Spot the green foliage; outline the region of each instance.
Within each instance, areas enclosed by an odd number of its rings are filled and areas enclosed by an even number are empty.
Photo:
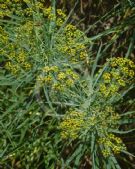
[[[122,34],[131,29],[134,20],[133,7],[131,12],[132,18],[127,14],[125,19],[121,24],[117,24],[94,36],[87,37],[85,33],[69,22],[71,16],[71,12],[68,16],[61,10],[55,8],[55,1],[53,1],[51,7],[46,7],[46,2],[41,0],[37,1],[25,0],[21,1],[17,0],[10,1],[0,1],[0,39],[1,37],[0,45],[0,96],[0,166],[4,169],[10,168],[23,169],[40,169],[44,168],[53,169],[72,169],[76,169],[90,167],[94,169],[121,169],[123,166],[119,164],[121,157],[125,162],[129,156],[135,157],[128,149],[127,142],[123,139],[123,135],[128,136],[134,132],[135,112],[135,99],[130,96],[130,92],[134,91],[135,83],[135,64],[131,56],[133,49],[134,40],[132,37],[129,42],[129,48],[126,48],[126,53],[118,57],[116,55],[118,49],[125,47],[120,45],[114,53],[108,53],[108,49],[115,46]],[[115,8],[104,17],[99,20],[103,22],[108,18],[118,15],[133,5],[133,2],[127,1],[124,6]],[[128,167],[132,168],[132,164],[127,163]],[[107,43],[102,39],[107,37]],[[95,27],[93,23],[91,30]],[[89,28],[84,32],[89,32]]]

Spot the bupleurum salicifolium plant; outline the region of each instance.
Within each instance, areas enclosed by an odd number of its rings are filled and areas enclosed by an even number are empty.
[[[13,1],[14,8],[22,8],[23,3],[28,5],[22,13],[13,10],[11,5],[11,9],[8,8],[8,1],[4,1],[2,6],[6,6],[4,7],[11,12],[9,16],[14,13],[20,16],[27,16],[27,18],[22,20],[23,22],[15,26],[14,31],[11,37],[1,26],[2,37],[4,38],[1,45],[4,47],[1,51],[4,57],[6,57],[8,61],[6,63],[5,68],[15,76],[21,72],[31,71],[35,68],[37,64],[40,64],[39,73],[37,77],[37,83],[43,82],[47,83],[53,80],[52,89],[63,89],[64,85],[69,86],[73,86],[74,82],[78,79],[77,74],[74,70],[74,66],[81,63],[88,63],[88,56],[86,42],[86,36],[79,30],[71,24],[67,24],[63,25],[66,20],[66,14],[61,10],[57,8],[56,13],[52,12],[55,10],[51,7],[47,8],[44,7],[42,2],[36,2],[31,4],[31,1]],[[36,16],[37,10],[40,10],[40,16]],[[31,10],[29,14],[25,11]],[[8,12],[5,14],[7,17]],[[32,17],[34,14],[34,20]]]
[[[119,94],[123,92],[130,86],[134,83],[135,71],[135,66],[134,62],[129,59],[125,58],[117,57],[118,58],[113,58],[108,60],[107,64],[108,64],[104,71],[103,70],[101,81],[103,82],[100,82],[99,87],[100,92],[104,97],[108,98],[117,94]],[[102,71],[101,69],[100,72]]]
[[[52,7],[48,7],[44,13],[48,23],[51,23],[52,27],[52,32],[51,30],[52,35],[50,41],[50,51],[48,51],[48,54],[46,62],[44,67],[40,70],[40,74],[37,77],[36,83],[36,87],[35,88],[40,91],[41,88],[45,88],[49,96],[52,100],[58,101],[61,99],[69,99],[68,94],[67,95],[68,91],[71,95],[73,89],[78,83],[80,79],[79,75],[77,71],[75,71],[75,67],[77,69],[89,63],[88,54],[87,48],[88,40],[84,34],[84,33],[77,29],[77,27],[71,24],[66,23],[66,17],[65,13],[61,10],[57,9],[55,15],[53,12],[54,9]],[[61,94],[62,96],[61,98],[60,96]],[[59,95],[59,99],[58,98]]]
[[[112,156],[115,154],[126,151],[126,147],[120,137],[115,134],[115,131],[119,131],[120,125],[120,121],[122,120],[121,113],[116,111],[114,104],[117,105],[119,100],[123,98],[123,94],[128,88],[134,84],[135,78],[135,66],[134,62],[126,58],[119,57],[108,59],[102,69],[95,75],[94,85],[98,78],[98,80],[93,91],[90,96],[88,94],[84,96],[85,98],[81,97],[85,104],[81,103],[79,108],[72,109],[66,112],[65,116],[62,121],[60,125],[61,133],[61,137],[64,139],[70,139],[74,140],[78,139],[85,140],[86,142],[92,138],[92,134],[95,133],[97,138],[96,137],[95,141],[98,146],[99,150],[105,158]],[[88,87],[85,83],[86,87]]]
[[[62,26],[66,20],[66,16],[59,8],[54,15],[53,10],[55,9],[51,7],[47,8],[43,6],[43,3],[35,3],[31,1],[21,1],[13,0],[11,4],[9,1],[2,1],[2,12],[0,16],[2,18],[3,22],[0,28],[0,35],[2,39],[0,43],[2,59],[4,63],[4,72],[8,77],[12,77],[17,84],[15,92],[22,92],[22,95],[25,96],[24,104],[19,109],[13,111],[15,112],[25,112],[22,107],[25,105],[28,109],[27,114],[21,115],[27,119],[32,118],[40,118],[43,110],[39,106],[37,109],[37,101],[41,100],[46,107],[45,108],[51,109],[49,116],[55,117],[52,114],[52,110],[56,112],[58,106],[52,103],[54,102],[69,101],[71,97],[75,98],[75,94],[71,91],[76,89],[75,86],[79,84],[80,75],[74,68],[88,63],[88,58],[87,47],[84,43],[87,39],[83,33],[71,24],[66,24],[62,28]],[[52,148],[46,153],[47,145],[43,148],[46,143],[46,138],[38,139],[40,133],[43,129],[39,130],[32,139],[28,138],[29,142],[29,147],[27,142],[22,143],[22,147],[18,150],[14,150],[14,146],[10,145],[8,150],[4,155],[2,162],[4,165],[9,159],[9,163],[18,159],[18,166],[25,166],[25,162],[29,167],[38,165],[43,149],[45,154],[48,153],[53,153],[52,142],[48,147]],[[48,160],[45,160],[46,166],[49,166],[49,161],[53,157],[48,154],[46,156]],[[50,120],[50,124],[55,124],[56,117]],[[30,105],[34,103],[34,109],[28,110]],[[33,102],[27,107],[26,104],[31,100]],[[9,21],[4,24],[6,16]],[[55,137],[59,138],[59,134],[57,132]],[[30,129],[34,134],[33,128],[31,126]],[[46,128],[45,130],[48,130],[48,122]],[[35,100],[35,95],[39,97]],[[25,119],[21,118],[20,122]],[[25,133],[21,139],[23,140]],[[7,12],[3,13],[5,9]]]
[[[98,73],[88,79],[84,74],[83,76],[85,65],[92,67],[89,57],[87,48],[89,40],[76,26],[67,22],[67,16],[62,10],[51,7],[45,8],[43,1],[38,1],[22,0],[24,1],[14,0],[12,1],[6,0],[1,2],[1,7],[0,18],[9,17],[11,21],[16,20],[17,24],[8,23],[1,25],[0,30],[1,41],[0,44],[2,58],[4,62],[4,68],[7,74],[9,74],[16,79],[23,78],[25,82],[25,74],[32,74],[32,79],[27,87],[28,97],[32,94],[37,96],[37,101],[42,101],[42,109],[39,108],[36,114],[40,114],[43,109],[44,108],[50,111],[49,117],[54,117],[56,118],[49,121],[53,126],[55,120],[59,123],[59,127],[56,130],[56,134],[60,140],[64,140],[65,144],[72,141],[79,144],[83,142],[89,150],[91,156],[101,155],[100,157],[107,159],[115,155],[126,151],[126,147],[119,135],[117,135],[123,117],[119,111],[115,107],[125,94],[129,87],[134,84],[135,72],[135,63],[129,59],[120,57],[108,59],[102,69],[100,69]],[[21,155],[16,153],[12,154],[11,158],[22,158],[31,166],[35,163],[37,166],[40,159],[46,138],[42,138],[36,140],[28,149],[28,151],[21,149]],[[47,150],[44,151],[46,155],[48,150],[53,151],[52,146],[48,145]],[[46,166],[49,165],[48,161],[52,158],[47,156]],[[28,113],[29,115],[34,114],[34,110]],[[93,164],[96,163],[93,157]],[[14,29],[10,29],[11,24]],[[81,155],[85,157],[85,152]],[[59,138],[59,133],[60,131],[61,137]],[[87,76],[89,76],[89,72],[87,72]],[[40,142],[43,145],[40,147]],[[53,116],[54,111],[56,114]]]

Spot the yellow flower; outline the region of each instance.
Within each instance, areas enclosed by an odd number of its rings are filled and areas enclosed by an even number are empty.
[[[111,78],[111,74],[109,73],[105,73],[104,72],[103,77],[105,83],[110,83]]]
[[[58,80],[62,80],[66,78],[66,74],[62,72],[60,72],[57,76],[57,77]]]
[[[126,148],[122,141],[119,137],[116,137],[116,136],[112,134],[108,134],[105,138],[100,138],[98,142],[103,145],[102,153],[104,157],[107,157],[112,155],[112,153],[117,154],[121,152],[121,151],[126,149]]]
[[[56,10],[58,15],[65,19],[66,18],[66,14],[60,9],[58,9]]]
[[[63,22],[64,23],[62,19],[60,18],[59,17],[56,21],[56,25],[58,26],[62,26]]]
[[[123,79],[119,79],[118,82],[120,86],[125,86],[126,84],[124,80]]]
[[[118,85],[112,84],[111,84],[109,88],[109,90],[110,90],[112,95],[116,93],[117,92],[119,88]]]
[[[83,60],[87,58],[88,56],[87,52],[86,51],[85,49],[84,51],[80,52],[80,59]]]
[[[120,73],[112,70],[111,72],[110,72],[113,78],[117,80],[118,79],[120,78]]]
[[[31,68],[31,64],[30,64],[26,62],[23,64],[23,65],[26,70],[29,70]]]
[[[59,127],[61,130],[61,137],[64,139],[70,138],[72,139],[76,139],[79,135],[79,133],[84,124],[84,116],[86,115],[81,112],[75,111],[70,111],[68,112],[67,112],[66,116],[62,122],[60,123]]]
[[[51,66],[50,69],[51,70],[54,72],[58,72],[59,68],[56,66]]]
[[[64,85],[59,83],[55,83],[52,85],[52,89],[58,91],[63,91],[64,89]]]
[[[49,66],[45,66],[43,69],[43,71],[47,73],[48,72],[50,71],[50,67]]]
[[[135,71],[131,70],[129,70],[129,74],[127,74],[131,77],[134,77],[135,73]]]
[[[100,82],[99,89],[100,87],[100,91],[104,96],[108,97],[109,95],[110,97],[115,94],[119,94],[120,89],[122,89],[122,87],[126,87],[127,83],[126,82],[130,83],[133,82],[135,73],[134,64],[131,60],[126,58],[122,58],[118,57],[119,58],[112,58],[107,60],[107,63],[110,63],[109,67],[105,70],[101,78],[102,82]]]
[[[123,67],[121,68],[122,72],[123,72],[128,75],[129,70],[128,67]]]
[[[74,80],[75,80],[79,79],[79,75],[74,73],[71,74],[71,75]]]
[[[65,85],[71,86],[75,83],[74,82],[72,79],[68,79],[68,81],[67,79],[65,83],[67,84]]]
[[[52,79],[51,75],[47,75],[49,76],[44,77],[43,81],[46,83],[49,83],[53,80]]]

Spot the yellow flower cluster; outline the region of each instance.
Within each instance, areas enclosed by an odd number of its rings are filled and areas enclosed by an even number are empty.
[[[110,83],[111,79],[111,74],[106,72],[106,73],[103,74],[103,78],[105,83]]]
[[[113,94],[117,93],[119,88],[117,84],[114,83],[113,85],[113,83],[109,85],[107,85],[103,83],[101,83],[99,87],[100,87],[100,90],[101,94],[105,96],[106,97],[112,96]]]
[[[56,20],[56,16],[54,12],[53,13],[54,9],[52,7],[48,7],[50,8],[47,8],[43,10],[44,16],[45,16],[51,21],[55,21]]]
[[[86,46],[85,44],[81,42],[81,39],[85,37],[85,35],[79,30],[74,26],[72,24],[68,24],[64,29],[62,34],[60,35],[62,36],[56,37],[57,45],[58,43],[57,47],[58,51],[62,53],[66,56],[67,56],[67,59],[72,62],[75,63],[79,61],[86,61],[88,59],[88,55]],[[61,43],[62,42],[64,43]]]
[[[8,37],[9,38],[7,33],[6,32],[2,27],[1,25],[0,27],[0,47],[5,47],[3,46],[7,45],[8,41]]]
[[[66,19],[66,15],[61,9],[57,9],[56,11],[56,15],[54,9],[51,7],[47,8],[43,8],[45,9],[42,8],[42,9],[44,16],[48,18],[49,21],[56,21],[56,26],[58,27],[62,26],[62,25]]]
[[[72,70],[73,69],[67,68],[62,70],[57,66],[46,66],[41,70],[43,71],[43,75],[41,75],[37,77],[37,81],[40,81],[42,85],[46,84],[50,84],[49,85],[52,89],[57,91],[66,89],[68,87],[72,87],[79,78],[79,75]]]
[[[7,32],[5,32],[4,28],[0,27],[0,36],[1,40],[0,43],[1,51],[0,49],[1,55],[5,58],[6,58],[5,64],[5,68],[13,74],[17,74],[22,71],[27,71],[31,69],[32,65],[32,60],[29,59],[29,55],[25,47],[26,44],[26,47],[31,47],[31,48],[34,53],[35,44],[34,46],[32,33],[33,27],[33,23],[29,21],[28,20],[26,24],[14,28],[15,34],[15,35],[16,36],[12,37],[13,41],[10,40],[11,37],[9,36]]]
[[[5,1],[2,0],[0,3],[0,18],[2,18],[6,16],[8,16],[8,18],[11,14],[16,13],[18,15],[22,15],[23,11],[22,6],[22,2],[18,0],[3,0]]]
[[[0,18],[2,18],[6,16],[10,17],[13,14],[15,14],[19,16],[32,16],[33,12],[37,10],[44,10],[44,4],[43,6],[44,2],[41,0],[37,1],[39,2],[34,2],[31,0],[1,0],[0,3]]]
[[[15,75],[19,73],[20,71],[24,70],[26,71],[31,69],[32,65],[28,62],[26,53],[22,50],[18,53],[13,52],[9,53],[8,58],[11,60],[7,62],[6,61],[5,68],[11,72],[11,73]]]
[[[34,28],[34,24],[33,21],[31,21],[27,20],[24,24],[18,27],[16,27],[15,32],[16,32],[16,36],[15,41],[16,39],[16,43],[17,47],[19,45],[21,46],[17,48],[21,48],[26,45],[26,47],[31,48],[33,51],[33,53],[35,49],[34,36],[33,32]]]
[[[81,39],[85,37],[86,38],[84,34],[73,25],[71,24],[67,24],[63,29],[63,30],[62,34],[55,37],[56,43],[57,44],[56,46],[57,50],[66,56],[67,56],[67,59],[72,62],[75,63],[79,61],[84,61],[88,60],[88,55],[85,44],[78,41],[77,39]],[[44,15],[51,21],[56,21],[56,25],[57,27],[62,26],[66,19],[66,15],[61,9],[57,9],[55,15],[54,10],[52,7],[50,7],[43,10]]]
[[[75,110],[71,111],[67,112],[67,113],[64,119],[61,123],[59,127],[62,130],[61,135],[62,139],[66,139],[68,138],[75,139],[80,135],[78,135],[80,131],[83,127],[84,123],[84,119],[85,113],[80,112]]]
[[[70,137],[70,138],[74,139],[79,137],[79,133],[81,136],[81,132],[83,135],[83,132],[92,131],[96,130],[97,127],[99,136],[101,133],[104,134],[109,131],[107,130],[109,129],[113,129],[117,127],[118,127],[118,122],[120,118],[119,114],[115,113],[115,112],[111,106],[106,106],[103,108],[99,107],[94,107],[94,109],[92,109],[91,108],[90,113],[83,113],[72,111],[67,113],[64,119],[60,124],[60,129],[62,130],[61,134],[62,138],[66,139],[66,138]],[[102,110],[103,109],[105,110]]]
[[[116,137],[116,136],[112,134],[109,134],[105,137],[101,138],[98,140],[99,144],[101,144],[102,147],[103,145],[102,153],[104,157],[108,157],[109,156],[113,154],[111,153],[117,154],[121,152],[122,150],[126,150],[126,148],[122,141],[119,137]]]
[[[104,106],[95,106],[95,107],[91,109],[91,116],[89,117],[87,117],[87,119],[85,123],[86,125],[90,127],[94,125],[95,126],[98,128],[99,134],[104,132],[111,128],[112,129],[116,128],[117,126],[118,128],[118,122],[120,119],[120,118],[119,114],[114,111],[112,107],[112,106],[107,105],[109,106],[102,107]]]
[[[122,67],[120,68],[126,67],[135,68],[135,66],[134,62],[127,58],[118,57],[116,58],[112,58],[108,60],[110,63],[111,67]]]
[[[117,58],[112,58],[108,60],[109,65],[108,69],[105,70],[102,76],[102,81],[99,86],[101,94],[105,96],[106,97],[112,96],[112,95],[117,93],[122,87],[127,87],[125,86],[130,84],[129,83],[133,82],[133,81],[135,78],[135,63],[129,59],[125,58],[121,58],[119,57]]]
[[[0,1],[0,8],[2,12],[1,11],[0,17],[9,16],[12,14],[19,15],[28,16],[32,16],[34,12],[39,11],[42,15],[43,13],[44,17],[48,19],[48,21],[54,21],[56,25],[55,30],[58,30],[60,26],[62,26],[66,19],[66,14],[60,9],[56,9],[56,11],[51,7],[46,8],[44,2],[41,0],[34,2],[30,0],[16,0],[8,1],[10,0]],[[70,61],[74,63],[81,61],[87,61],[88,59],[88,55],[86,46],[81,40],[87,37],[79,30],[74,26],[71,24],[67,24],[62,30],[63,32],[57,36],[57,31],[54,40],[56,41],[55,44],[56,50],[58,50],[66,59],[66,60]],[[18,28],[18,32],[20,32],[17,36],[18,40],[22,41],[23,45],[25,43],[29,45],[33,45],[31,43],[34,41],[30,41],[26,43],[26,39],[27,41],[29,37],[31,40],[33,36],[29,36],[30,34],[32,35],[33,28],[33,24],[35,26],[36,23],[32,23],[32,22],[27,20],[27,23]],[[20,33],[24,32],[24,36],[22,37],[23,33]],[[30,19],[32,17],[26,17]],[[25,33],[24,30],[26,31]]]
[[[58,26],[62,26],[66,19],[66,14],[60,9],[58,9],[56,10],[57,14],[56,25]]]
[[[11,62],[7,62],[5,66],[6,69],[10,71],[13,75],[15,75],[19,72],[17,71],[20,70],[20,68],[18,64],[12,64]]]

